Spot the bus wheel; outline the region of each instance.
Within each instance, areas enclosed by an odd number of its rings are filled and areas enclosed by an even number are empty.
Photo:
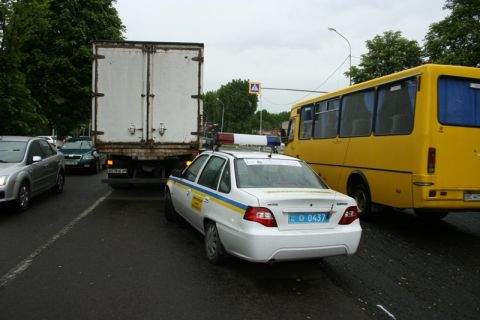
[[[419,209],[415,209],[414,211],[418,218],[424,221],[435,221],[440,220],[447,216],[448,214],[448,212],[442,212],[428,211],[424,211]]]
[[[360,211],[360,217],[366,218],[371,217],[372,213],[371,208],[371,201],[370,194],[367,188],[364,184],[360,183],[353,186],[352,190],[351,195],[355,200]]]

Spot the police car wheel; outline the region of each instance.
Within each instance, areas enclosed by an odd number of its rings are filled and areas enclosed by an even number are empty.
[[[215,222],[208,222],[206,226],[205,233],[205,249],[207,258],[211,263],[216,264],[221,263],[224,259],[226,255],[225,250],[221,242]]]
[[[167,221],[174,221],[178,219],[178,215],[173,205],[170,193],[167,189],[165,192],[164,211],[165,217]]]

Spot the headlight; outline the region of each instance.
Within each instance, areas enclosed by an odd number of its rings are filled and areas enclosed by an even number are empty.
[[[7,178],[9,176],[0,176],[0,186],[2,186],[6,184]]]
[[[82,159],[87,160],[95,159],[94,158],[94,156],[92,154],[88,153],[86,155],[85,153],[82,157]]]

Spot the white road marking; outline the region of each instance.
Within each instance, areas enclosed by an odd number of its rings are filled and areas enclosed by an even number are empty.
[[[29,266],[33,263],[34,259],[38,256],[60,238],[70,232],[71,230],[76,224],[90,213],[113,192],[109,190],[109,192],[100,198],[93,204],[70,222],[56,234],[39,247],[7,273],[0,278],[0,288],[6,286],[9,282],[13,281],[16,277],[29,268]]]
[[[381,309],[383,311],[391,318],[395,320],[396,320],[396,317],[381,305],[378,304],[377,307]]]

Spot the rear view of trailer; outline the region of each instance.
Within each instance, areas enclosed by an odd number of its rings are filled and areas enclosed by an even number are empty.
[[[202,110],[203,44],[188,43],[116,42],[94,42],[92,122],[94,141],[98,151],[109,154],[108,177],[105,181],[112,185],[165,181],[172,169],[180,167],[182,163],[190,159],[198,149]]]

